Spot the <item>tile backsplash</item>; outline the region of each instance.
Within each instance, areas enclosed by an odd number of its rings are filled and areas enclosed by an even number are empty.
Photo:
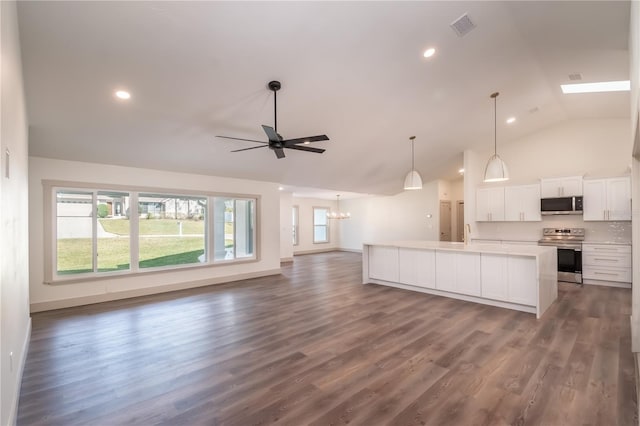
[[[542,236],[542,228],[585,228],[585,242],[611,242],[631,244],[632,225],[630,221],[618,222],[601,222],[583,221],[580,215],[559,215],[557,216],[544,216],[541,222],[476,222],[477,228],[476,232],[472,232],[471,238],[510,240],[525,240],[538,241]]]

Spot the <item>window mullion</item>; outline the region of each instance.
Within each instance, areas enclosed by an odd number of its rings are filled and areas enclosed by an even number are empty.
[[[93,273],[98,273],[98,263],[97,240],[97,225],[98,227],[97,218],[97,189],[92,192],[92,245]]]
[[[130,235],[130,269],[133,273],[139,271],[139,216],[138,211],[139,207],[138,196],[138,192],[131,192],[130,195],[129,215],[130,227],[129,231]]]

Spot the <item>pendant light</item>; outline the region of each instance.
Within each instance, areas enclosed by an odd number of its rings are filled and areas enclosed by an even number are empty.
[[[495,92],[489,96],[494,99],[494,154],[489,159],[485,168],[484,177],[484,182],[494,182],[505,181],[509,179],[509,175],[507,167],[505,163],[497,153],[497,97],[499,96],[499,92]]]
[[[336,195],[337,199],[337,211],[331,211],[327,213],[327,217],[330,219],[350,219],[352,215],[348,212],[342,212],[340,209],[339,199],[340,195]]]
[[[409,138],[412,144],[412,167],[410,172],[406,176],[404,182],[404,190],[411,190],[422,189],[422,180],[420,174],[415,170],[414,163],[414,146],[415,136],[412,136]]]

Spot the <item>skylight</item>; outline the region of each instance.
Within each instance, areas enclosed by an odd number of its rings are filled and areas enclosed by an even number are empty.
[[[561,85],[561,88],[564,94],[583,93],[608,92],[623,91],[630,91],[630,80],[624,81],[615,81],[603,82],[589,83],[567,84]]]

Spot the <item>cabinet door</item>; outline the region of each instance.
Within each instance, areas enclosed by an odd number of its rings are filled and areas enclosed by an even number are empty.
[[[508,300],[507,275],[507,257],[503,255],[481,254],[481,297],[503,301]]]
[[[399,282],[398,263],[398,248],[394,247],[376,246],[370,246],[369,251],[369,277],[375,279],[393,282]]]
[[[445,291],[457,292],[456,287],[456,252],[450,252],[436,251],[436,288]]]
[[[612,178],[607,180],[607,219],[613,221],[631,221],[631,185],[629,177],[622,177],[620,178]]]
[[[405,284],[429,288],[435,288],[435,250],[422,250],[399,248],[399,282]]]
[[[504,187],[495,187],[493,188],[481,188],[476,191],[476,221],[504,221]]]
[[[455,258],[456,282],[456,291],[463,294],[477,296],[481,296],[481,287],[480,274],[481,270],[480,265],[480,253],[457,253]]]
[[[504,192],[505,217],[505,221],[541,221],[540,206],[540,185],[528,185],[505,187]]]
[[[509,256],[507,266],[508,274],[507,278],[508,286],[508,299],[510,302],[533,306],[537,305],[537,286],[538,282],[536,260],[537,259],[528,257]]]
[[[581,176],[576,177],[571,177],[563,178],[561,185],[562,189],[562,196],[579,196],[583,195],[583,180]]]
[[[602,221],[606,219],[606,207],[607,193],[606,180],[600,179],[596,180],[585,180],[583,184],[584,195],[583,204],[583,221]]]
[[[551,198],[558,197],[562,196],[561,192],[562,192],[562,178],[546,178],[541,180],[541,198]]]

